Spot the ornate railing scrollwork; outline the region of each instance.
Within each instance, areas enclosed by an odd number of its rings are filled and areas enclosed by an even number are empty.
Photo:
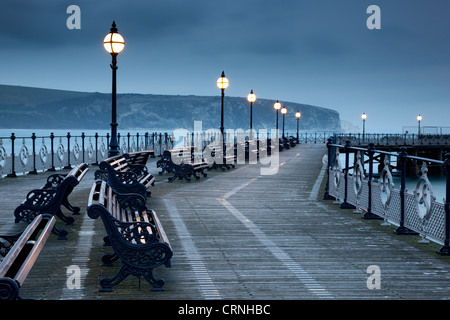
[[[333,182],[336,189],[338,190],[339,188],[340,183],[341,179],[341,175],[342,171],[339,156],[339,150],[337,147],[336,152],[336,154],[333,165],[332,169],[333,177]]]
[[[94,148],[92,142],[91,137],[89,137],[88,142],[87,150],[86,150],[87,152],[88,162],[92,162],[93,160],[94,152]]]
[[[423,162],[421,169],[422,174],[417,183],[414,191],[415,201],[419,218],[423,221],[424,220],[428,219],[429,215],[430,215],[431,211],[432,202],[436,200],[436,198],[433,192],[432,187],[427,175],[428,171],[428,168],[425,162]]]
[[[101,137],[100,150],[101,157],[104,158],[106,155],[106,147],[103,137]]]
[[[127,145],[125,141],[125,139],[123,139],[122,142],[122,144],[120,148],[119,149],[121,153],[127,153]]]
[[[381,172],[379,181],[380,193],[380,198],[385,210],[386,210],[389,205],[391,199],[392,191],[394,187],[394,184],[392,175],[390,167],[390,161],[389,157],[386,157],[384,161],[384,166],[382,171]]]
[[[3,145],[3,141],[0,137],[0,175],[2,175],[4,171],[4,169],[6,165],[7,158],[7,154],[5,149]]]
[[[361,162],[361,152],[357,152],[357,159],[354,170],[354,191],[357,198],[358,198],[361,193],[364,177],[364,170],[363,166]]]
[[[81,149],[77,141],[77,137],[75,137],[75,141],[73,149],[73,155],[76,160],[78,160],[80,157]]]
[[[22,166],[23,171],[25,172],[27,164],[28,164],[29,153],[28,149],[26,145],[25,139],[23,139],[21,148],[19,152],[19,159]]]
[[[356,155],[357,159],[355,164],[353,176],[353,188],[355,195],[355,204],[356,208],[355,213],[360,213],[362,212],[358,206],[363,186],[363,182],[365,178],[364,172],[364,168],[361,161],[362,160],[361,151],[358,151]]]
[[[47,161],[48,155],[48,150],[46,145],[45,144],[45,140],[46,139],[42,138],[42,143],[39,152],[39,158],[43,167],[44,167]]]
[[[62,142],[62,138],[60,136],[59,143],[57,150],[57,157],[60,163],[60,167],[61,166],[64,160],[65,156],[65,148]]]

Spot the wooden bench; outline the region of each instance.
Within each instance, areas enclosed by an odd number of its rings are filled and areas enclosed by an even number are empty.
[[[266,155],[270,155],[270,142],[266,142],[265,146],[262,144],[260,138],[256,140],[247,140],[239,142],[236,142],[235,147],[235,151],[236,157],[239,157],[239,161],[243,161],[243,160],[251,162],[258,160],[260,158],[261,154]],[[269,143],[269,145],[266,144]],[[245,154],[245,159],[244,157]]]
[[[165,150],[160,160],[157,161],[157,167],[162,169],[159,173],[161,176],[165,171],[174,175],[167,180],[171,182],[178,178],[179,179],[184,179],[189,182],[191,181],[191,177],[200,178],[199,173],[204,177],[208,177],[206,172],[211,166],[205,161],[204,161],[202,156],[194,155],[194,147],[182,148]]]
[[[10,236],[0,236],[4,240],[7,245],[0,246],[0,254],[5,257],[0,264],[0,300],[12,300],[21,299],[19,295],[19,291],[32,268],[49,236],[49,235],[55,224],[55,217],[48,214],[42,214],[37,216],[26,228],[22,233]]]
[[[138,157],[130,157],[128,154],[126,155],[111,157],[102,161],[99,165],[99,169],[95,173],[95,180],[99,179],[107,182],[120,193],[138,193],[149,197],[151,193],[148,189],[154,185],[155,179],[153,175],[149,173],[147,167],[143,163],[145,156],[140,158],[141,163],[138,162]],[[147,160],[151,153],[151,152],[148,152]],[[129,162],[127,159],[134,159]]]
[[[155,178],[148,172],[148,168],[146,166],[143,162],[145,157],[138,157],[137,153],[132,154],[127,154],[111,157],[101,161],[108,164],[117,172],[126,173],[131,172],[135,174],[139,182],[147,188],[154,185]],[[95,173],[95,179],[99,179],[107,181],[107,173],[106,169],[100,167]],[[152,154],[152,152],[148,151],[148,155],[147,157]]]
[[[205,158],[208,163],[212,163],[210,169],[220,168],[223,170],[233,168],[235,168],[236,158],[236,154],[235,147],[229,144],[225,145],[226,150],[228,150],[222,158],[223,160],[218,162],[208,160],[215,158],[217,154],[223,154],[222,149],[223,151],[223,146],[219,144],[215,144],[213,143],[204,148]],[[230,154],[229,150],[233,150]]]
[[[55,186],[49,188],[50,184],[45,188],[32,190],[27,194],[25,200],[14,210],[15,223],[18,223],[22,221],[29,224],[39,215],[47,213],[57,217],[68,225],[73,224],[75,220],[73,216],[66,216],[60,207],[64,204],[75,209],[68,202],[68,196],[79,183],[79,179],[81,175],[77,177],[68,173],[59,183],[55,183]],[[58,239],[67,239],[67,230],[58,228],[56,226],[52,229],[54,234],[58,235]],[[58,177],[55,181],[60,179],[62,177]]]
[[[73,168],[66,174],[53,174],[48,177],[46,183],[42,189],[48,189],[57,188],[61,184],[63,180],[69,176],[75,177],[79,183],[87,173],[89,169],[87,163],[81,163]],[[76,207],[72,206],[68,200],[68,196],[70,195],[73,190],[73,186],[68,186],[62,202],[62,205],[70,211],[75,215],[80,215],[80,207]]]
[[[279,141],[280,147],[280,151],[284,150],[285,149],[290,149],[290,144],[286,138],[284,137],[285,138],[280,138]]]
[[[155,212],[145,207],[145,199],[141,195],[131,194],[118,194],[104,181],[96,181],[93,185],[89,195],[87,213],[90,218],[95,219],[101,216],[107,235],[105,242],[113,247],[114,254],[104,255],[102,259],[105,265],[111,265],[113,261],[120,259],[122,263],[120,270],[111,278],[100,279],[101,291],[112,291],[112,287],[117,285],[130,275],[138,277],[143,276],[155,290],[163,290],[164,280],[153,277],[153,269],[163,264],[170,268],[170,262],[173,252],[168,238]]]
[[[152,150],[146,150],[144,151],[139,151],[135,152],[127,153],[123,155],[129,164],[136,165],[146,165],[149,158],[150,157],[154,157],[154,151]]]
[[[297,143],[297,142],[296,138],[292,136],[290,136],[286,137],[286,138],[290,146],[291,147],[295,147]]]

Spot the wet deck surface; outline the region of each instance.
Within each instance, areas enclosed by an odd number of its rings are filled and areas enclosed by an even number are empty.
[[[443,257],[434,253],[441,245],[418,243],[419,236],[400,236],[393,233],[395,226],[384,226],[377,220],[365,220],[351,210],[343,210],[331,201],[322,200],[324,185],[322,159],[327,150],[324,145],[304,144],[280,153],[280,164],[275,175],[261,175],[260,165],[246,164],[224,172],[217,170],[210,171],[207,177],[189,183],[178,180],[168,184],[168,175],[158,176],[156,165],[157,158],[149,160],[147,166],[157,179],[147,206],[156,211],[170,239],[174,253],[171,268],[159,267],[154,271],[156,276],[165,279],[165,292],[154,292],[145,280],[130,277],[116,287],[112,293],[99,292],[99,279],[114,275],[119,266],[118,261],[114,267],[101,267],[101,256],[112,249],[103,246],[104,227],[101,220],[91,220],[85,213],[88,194],[94,179],[95,166],[91,166],[88,173],[69,198],[73,204],[82,207],[82,214],[76,217],[75,225],[67,226],[58,221],[58,225],[69,230],[68,240],[57,240],[56,236],[51,235],[20,292],[22,297],[43,300],[97,299],[114,300],[205,300],[214,299],[255,300],[390,299],[448,299],[450,295],[450,257]],[[0,213],[0,234],[14,233],[26,227],[23,223],[14,224],[14,210],[24,199],[29,190],[42,187],[49,172],[0,180],[0,187],[3,203]],[[80,289],[69,289],[67,285],[67,269],[73,265],[80,266],[82,273]],[[377,265],[381,273],[379,289],[367,289],[368,266]]]

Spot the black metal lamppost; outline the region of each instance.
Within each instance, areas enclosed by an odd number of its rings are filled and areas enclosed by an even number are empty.
[[[220,129],[222,138],[223,146],[222,150],[223,156],[223,165],[225,165],[225,158],[226,148],[224,130],[224,93],[225,89],[229,86],[229,80],[225,77],[224,70],[221,75],[217,81],[217,85],[221,91],[221,124]]]
[[[283,140],[285,137],[285,115],[287,112],[287,111],[286,107],[282,107],[281,112],[283,115],[283,120],[282,135]]]
[[[224,93],[225,89],[229,86],[229,81],[225,76],[224,71],[223,71],[221,76],[217,81],[217,85],[221,91],[221,123],[220,130],[223,138],[224,132]]]
[[[253,102],[257,101],[256,100],[256,96],[253,92],[253,90],[252,89],[250,93],[247,98],[247,99],[250,103],[250,138],[251,140],[253,135],[252,118],[252,112]]]
[[[117,136],[117,125],[118,127],[117,118],[116,93],[116,80],[117,60],[117,55],[125,48],[124,38],[119,34],[114,20],[110,32],[104,39],[104,47],[106,51],[110,53],[112,57],[112,63],[110,66],[112,70],[112,113],[111,132],[111,136],[109,146],[108,156],[111,157],[119,154],[119,148]]]
[[[418,126],[418,133],[419,139],[421,134],[421,129],[420,127],[422,119],[423,119],[421,115],[420,114],[417,116]]]
[[[367,116],[364,112],[361,117],[363,122],[363,141],[365,138],[365,122],[367,118]]]
[[[277,139],[278,137],[278,113],[281,108],[281,103],[277,100],[275,104],[274,103],[274,108],[276,111],[276,127]]]
[[[297,144],[299,144],[299,120],[301,116],[301,114],[298,110],[295,115],[297,120],[297,136],[296,141],[297,139]]]

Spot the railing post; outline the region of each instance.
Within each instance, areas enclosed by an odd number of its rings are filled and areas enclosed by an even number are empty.
[[[139,132],[137,132],[136,135],[136,151],[140,151],[139,144]]]
[[[345,146],[344,145],[345,151],[345,169],[344,180],[345,184],[344,188],[344,200],[342,204],[340,206],[341,209],[355,209],[357,208],[353,205],[347,202],[348,188],[348,183],[349,163],[349,154],[351,145],[349,140],[347,140]]]
[[[169,142],[168,138],[168,134],[166,133],[164,133],[165,148],[166,149],[170,149],[170,146],[168,144],[168,140]]]
[[[159,148],[160,154],[158,155],[162,156],[162,152],[163,153],[161,149],[162,149],[162,133],[159,133]]]
[[[83,131],[81,135],[82,141],[82,161],[84,164],[85,160],[85,134]]]
[[[446,192],[444,209],[445,211],[445,236],[444,245],[441,249],[437,251],[438,254],[447,256],[450,255],[450,152],[445,155],[446,158],[444,164],[446,176]]]
[[[97,132],[95,134],[95,163],[93,164],[98,165],[99,161],[98,163],[98,138],[99,136]]]
[[[148,132],[145,132],[144,137],[144,150],[148,150]]]
[[[374,145],[374,143],[369,143],[368,151],[369,159],[369,165],[368,186],[368,204],[367,211],[362,218],[365,219],[373,219],[382,220],[383,218],[371,212],[372,206],[372,191],[373,169],[373,162],[375,150]]]
[[[54,164],[54,134],[52,131],[50,135],[51,153],[51,169],[50,167],[47,171],[53,172],[56,171]]]
[[[11,156],[12,166],[11,173],[6,176],[8,177],[17,177],[15,170],[15,153],[14,142],[16,138],[14,133],[11,133],[11,138],[10,136],[11,142]]]
[[[330,171],[331,163],[333,163],[331,157],[331,138],[329,138],[327,144],[327,170],[326,168],[327,174],[327,178],[324,196],[323,195],[323,200],[336,200],[335,197],[331,196],[329,193],[329,187]]]
[[[29,174],[37,174],[36,165],[36,148],[35,143],[36,137],[35,133],[32,133],[32,138],[31,136],[32,141],[32,145],[33,163],[33,170],[28,173]]]
[[[67,166],[64,167],[64,169],[72,169],[70,161],[70,140],[71,136],[69,131],[67,134],[68,146],[67,150],[68,158],[68,162]]]
[[[401,147],[401,151],[399,154],[401,170],[401,176],[400,199],[400,224],[398,228],[393,232],[400,235],[414,235],[418,233],[409,229],[404,226],[405,218],[405,202],[406,180],[406,161],[408,155],[406,151],[406,147]]]

